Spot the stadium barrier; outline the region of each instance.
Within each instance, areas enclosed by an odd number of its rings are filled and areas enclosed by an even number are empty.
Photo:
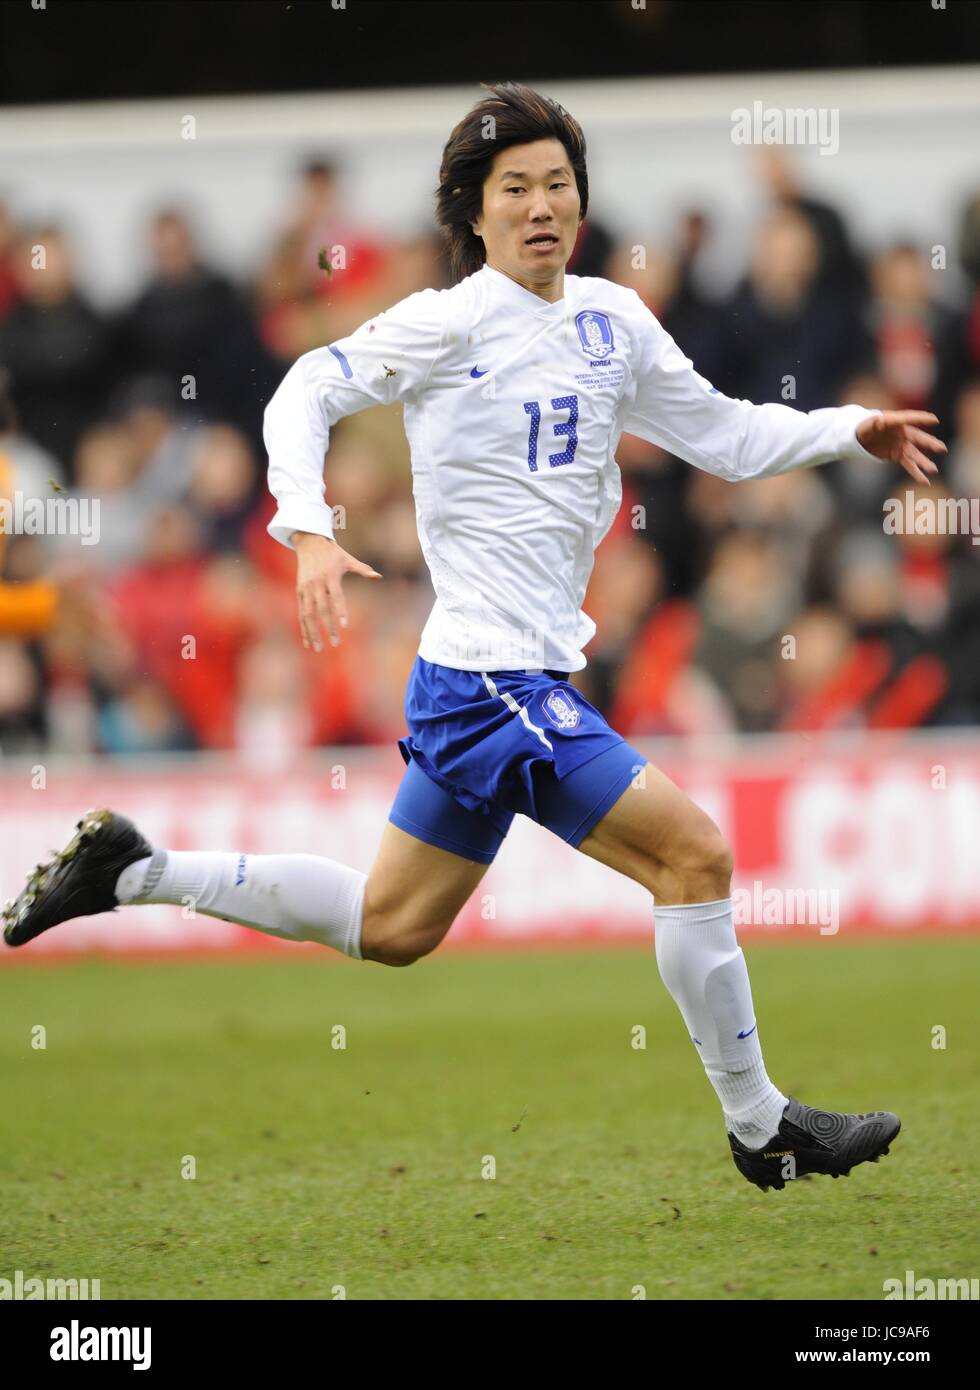
[[[975,932],[980,927],[980,739],[966,733],[766,737],[704,742],[633,741],[710,814],[731,842],[737,866],[733,889],[737,922],[753,939],[808,940],[868,933],[891,937],[920,932]],[[106,803],[132,817],[153,843],[176,849],[211,848],[257,853],[323,853],[367,872],[372,863],[403,766],[396,750],[373,748],[318,750],[285,771],[249,770],[231,758],[194,756],[141,759],[138,767],[117,761],[4,764],[0,772],[0,895],[14,897],[28,872],[66,839],[81,810]],[[456,921],[447,946],[651,939],[652,911],[646,890],[571,848],[523,817],[517,817],[499,856]],[[0,951],[0,963],[93,951],[149,953],[195,951],[296,950],[295,946],[174,906],[148,906],[77,921],[39,939],[24,951]]]

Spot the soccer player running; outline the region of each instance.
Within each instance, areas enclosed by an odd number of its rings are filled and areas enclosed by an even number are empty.
[[[596,627],[580,607],[598,546],[618,511],[622,490],[614,453],[622,431],[633,432],[705,471],[732,481],[770,476],[839,459],[889,459],[926,483],[945,444],[922,429],[937,417],[920,411],[875,412],[853,405],[810,411],[727,398],[700,376],[634,291],[605,280],[563,274],[589,201],[585,142],[579,125],[558,104],[519,84],[494,85],[453,130],[443,154],[436,208],[451,251],[454,287],[416,292],[337,342],[303,355],[288,372],[264,413],[270,488],[279,503],[269,533],[296,553],[299,618],[304,644],[319,652],[347,627],[344,576],[382,577],[338,545],[324,494],[324,457],[331,425],[375,403],[403,401],[421,545],[436,594],[405,693],[408,736],[398,741],[406,768],[369,874],[317,855],[155,850],[126,818],[106,809],[85,814],[67,848],[35,872],[4,918],[7,944],[17,947],[63,920],[138,903],[193,903],[197,911],[290,940],[315,941],[357,958],[402,967],[435,950],[492,862],[517,812],[530,817],[582,852],[643,884],[653,896],[656,962],[721,1103],[735,1164],[764,1190],[809,1173],[842,1174],[887,1152],[901,1125],[892,1113],[843,1114],[812,1108],[781,1092],[766,1073],[747,969],[733,926],[730,849],[712,820],[612,728],[569,682]]]

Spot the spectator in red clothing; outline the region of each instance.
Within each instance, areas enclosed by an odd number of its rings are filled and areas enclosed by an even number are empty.
[[[302,236],[298,231],[286,231],[278,238],[256,276],[255,292],[259,334],[265,348],[282,363],[289,364],[311,348],[328,340],[327,328],[328,312],[313,291],[301,256]]]
[[[20,297],[12,262],[16,237],[16,229],[13,217],[8,206],[0,200],[0,321],[6,316]]]
[[[787,654],[787,658],[776,663],[773,670],[779,710],[777,726],[783,732],[865,727],[864,703],[885,677],[890,666],[889,658],[880,644],[868,643],[862,647],[846,617],[830,608],[819,606],[805,610],[790,622],[794,644]]]
[[[931,409],[938,381],[937,342],[947,328],[948,312],[936,302],[932,290],[933,277],[925,253],[910,243],[897,243],[877,255],[872,262],[873,299],[870,306],[869,319],[877,356],[878,372],[897,409]]]
[[[334,163],[314,158],[302,168],[293,210],[256,279],[260,334],[266,348],[287,364],[303,353],[350,332],[377,311],[427,283],[406,285],[401,258],[359,228],[344,206],[339,173]],[[437,238],[419,238],[418,249],[428,247],[429,271],[440,279]]]
[[[344,205],[339,170],[333,162],[322,159],[311,159],[302,169],[294,214],[287,230],[298,237],[297,254],[308,285],[320,295],[330,298],[361,294],[382,271],[385,257],[380,243],[369,237],[358,227]],[[327,274],[319,265],[321,251],[325,253],[332,270]]]

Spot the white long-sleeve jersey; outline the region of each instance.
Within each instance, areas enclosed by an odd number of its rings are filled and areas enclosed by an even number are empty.
[[[708,472],[732,481],[773,475],[839,458],[872,458],[856,439],[855,428],[872,411],[853,405],[802,412],[778,403],[758,405],[724,396],[700,375],[634,291],[604,279],[565,275],[563,300],[551,304],[486,265],[449,290],[416,292],[337,342],[305,354],[294,363],[265,409],[264,437],[269,457],[268,484],[279,505],[268,532],[286,546],[295,530],[333,537],[332,511],[325,500],[324,459],[330,428],[340,419],[377,403],[403,402],[420,542],[436,596],[418,647],[423,659],[459,669],[581,669],[596,625],[581,608],[598,545],[611,525],[623,496],[615,452],[622,431],[634,433]]]

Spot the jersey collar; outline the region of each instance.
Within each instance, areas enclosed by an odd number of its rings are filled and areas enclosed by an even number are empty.
[[[491,266],[484,264],[478,274],[485,278],[493,298],[530,313],[537,317],[559,319],[563,317],[569,305],[567,275],[565,283],[565,298],[550,304]]]

